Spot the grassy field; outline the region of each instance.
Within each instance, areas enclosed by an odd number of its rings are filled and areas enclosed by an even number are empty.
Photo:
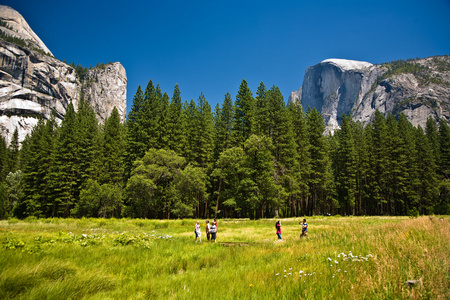
[[[300,238],[299,219],[281,220],[283,241],[277,242],[273,219],[259,220],[218,220],[217,243],[207,242],[202,223],[202,243],[194,243],[194,220],[160,221],[156,220],[108,219],[37,219],[0,221],[0,299],[299,299],[450,299],[450,220],[447,215],[444,219],[424,217],[411,219],[403,217],[312,217],[307,219],[309,227],[309,238]],[[420,280],[413,286],[405,285],[406,280]]]

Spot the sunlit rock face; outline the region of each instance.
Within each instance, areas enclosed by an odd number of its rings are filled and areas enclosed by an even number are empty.
[[[53,57],[47,48],[31,29],[20,14],[8,7],[0,6],[0,19],[7,28],[0,26],[0,30],[11,33],[16,32],[15,36],[30,41],[26,46],[20,46],[16,44],[0,40],[0,131],[8,145],[16,128],[19,134],[19,141],[23,141],[26,135],[30,133],[39,118],[48,119],[53,111],[56,115],[58,123],[64,117],[68,104],[72,102],[76,110],[81,96],[90,103],[96,113],[98,119],[101,123],[109,116],[114,106],[118,109],[121,119],[125,121],[126,109],[126,93],[127,79],[125,69],[119,62],[103,65],[99,68],[89,70],[81,82],[74,69],[67,64]]]
[[[413,125],[424,127],[429,116],[433,117],[436,121],[443,117],[448,123],[450,119],[449,109],[450,103],[450,60],[448,56],[439,56],[414,61],[414,63],[423,67],[423,71],[417,72],[416,74],[407,72],[383,77],[389,69],[388,65],[375,65],[365,62],[337,59],[329,59],[307,69],[301,89],[291,94],[291,101],[298,99],[305,109],[309,106],[317,109],[321,112],[327,127],[327,132],[333,132],[339,125],[343,114],[349,115],[356,121],[360,121],[365,124],[372,121],[377,109],[385,115],[391,113],[397,117],[401,114],[405,114]]]

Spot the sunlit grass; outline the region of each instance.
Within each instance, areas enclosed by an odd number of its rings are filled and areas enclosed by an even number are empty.
[[[395,299],[410,298],[449,299],[450,221],[422,217],[413,219],[398,217],[312,217],[307,219],[309,226],[309,237],[300,238],[300,218],[281,220],[283,241],[277,241],[274,219],[254,220],[219,220],[218,226],[217,243],[206,242],[204,221],[202,225],[202,243],[194,243],[194,220],[77,219],[36,219],[0,221],[0,299],[147,299],[151,298],[170,299],[253,299],[270,298],[285,299],[299,298],[318,299]],[[404,281],[423,278],[421,283],[411,287],[405,285]]]

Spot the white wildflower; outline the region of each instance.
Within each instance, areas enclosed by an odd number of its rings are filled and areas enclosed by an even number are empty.
[[[279,274],[280,273],[276,273],[275,276],[278,276]]]
[[[332,260],[329,256],[328,259],[327,257],[328,261],[332,261]]]
[[[336,263],[334,264],[339,264],[337,260],[333,261]]]

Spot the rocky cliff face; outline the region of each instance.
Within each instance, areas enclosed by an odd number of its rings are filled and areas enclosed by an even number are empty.
[[[81,95],[90,102],[96,113],[99,121],[106,120],[115,105],[122,119],[125,120],[126,108],[126,88],[127,80],[125,70],[121,64],[117,62],[88,71],[82,82],[72,67],[51,56],[49,51],[17,12],[8,7],[0,6],[0,19],[9,29],[0,26],[0,30],[16,32],[16,37],[28,40],[26,46],[20,46],[16,44],[0,40],[0,130],[9,145],[14,130],[18,128],[19,138],[21,142],[37,123],[39,117],[49,118],[52,111],[56,112],[57,117],[60,121],[64,117],[67,106],[72,101],[76,109]]]
[[[306,70],[303,84],[298,97],[304,107],[313,106],[322,113],[328,132],[338,128],[342,114],[350,114],[354,120],[366,123],[371,121],[377,109],[385,115],[391,113],[395,116],[405,114],[413,125],[424,127],[429,116],[433,117],[437,120],[444,118],[450,122],[450,56],[440,56],[412,61],[402,61],[378,65],[373,65],[369,63],[337,59],[326,60]],[[295,94],[291,94],[291,100],[295,100]]]

